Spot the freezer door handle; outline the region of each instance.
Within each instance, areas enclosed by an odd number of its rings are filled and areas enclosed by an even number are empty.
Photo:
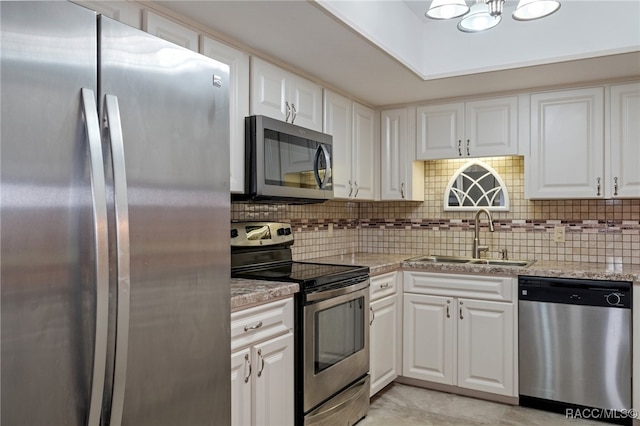
[[[105,177],[101,143],[99,121],[97,112],[95,95],[92,89],[82,88],[81,92],[83,116],[89,148],[93,215],[95,242],[96,307],[96,316],[95,339],[92,379],[88,418],[87,422],[88,426],[98,426],[100,421],[105,379],[108,328],[108,283],[109,279],[108,256],[108,240],[106,194]]]
[[[113,390],[110,421],[110,425],[120,425],[122,421],[127,365],[128,343],[130,311],[130,255],[128,205],[127,187],[123,135],[122,130],[118,100],[116,96],[106,94],[105,101],[106,121],[104,125],[108,127],[109,143],[111,152],[114,180],[114,193],[116,226],[117,268],[118,278],[115,361],[113,383]]]

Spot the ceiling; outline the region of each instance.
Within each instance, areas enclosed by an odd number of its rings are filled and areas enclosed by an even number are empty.
[[[473,96],[488,93],[513,92],[535,88],[571,85],[601,80],[640,78],[640,0],[606,1],[609,5],[618,4],[638,14],[625,13],[626,40],[617,48],[615,36],[605,27],[598,33],[590,23],[571,17],[572,8],[594,6],[595,1],[564,0],[561,10],[567,23],[550,30],[555,15],[562,17],[560,11],[550,17],[535,22],[549,21],[541,29],[511,20],[509,8],[515,7],[513,1],[507,1],[503,23],[483,34],[458,34],[455,22],[431,21],[423,16],[430,1],[373,0],[347,1],[343,0],[293,1],[259,0],[237,1],[158,1],[159,8],[175,12],[209,29],[212,33],[253,54],[257,54],[299,72],[329,87],[347,94],[364,103],[378,107],[444,98]],[[371,17],[380,7],[390,7],[398,13],[379,11],[380,22],[361,21],[359,16]],[[592,52],[588,49],[604,38],[611,41]],[[353,8],[367,6],[367,13],[354,13]],[[531,45],[524,49],[521,44],[529,36]],[[577,29],[566,28],[579,20]],[[579,53],[573,54],[567,47],[577,48]],[[591,41],[588,34],[598,38]],[[429,67],[438,71],[429,73]]]

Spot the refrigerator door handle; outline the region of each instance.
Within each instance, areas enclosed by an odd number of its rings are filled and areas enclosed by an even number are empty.
[[[118,100],[115,95],[105,95],[106,123],[108,130],[114,177],[114,190],[116,229],[118,287],[117,294],[117,308],[115,361],[113,383],[113,390],[110,421],[110,425],[120,425],[122,421],[127,367],[128,343],[130,311],[130,255],[129,232],[128,203],[125,161],[123,137]]]
[[[104,388],[107,348],[108,326],[109,273],[108,260],[108,240],[106,194],[106,189],[99,123],[97,112],[95,95],[92,89],[82,88],[81,92],[83,116],[89,148],[93,213],[95,242],[96,305],[96,320],[94,353],[91,390],[87,426],[98,426],[100,422]]]

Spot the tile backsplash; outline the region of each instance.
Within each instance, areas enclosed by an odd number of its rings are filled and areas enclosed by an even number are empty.
[[[232,202],[231,220],[264,220],[289,222],[293,225],[296,240],[293,249],[294,258],[301,260],[315,257],[359,252],[386,253],[470,255],[473,238],[474,212],[444,211],[442,207],[445,188],[452,176],[467,160],[425,161],[425,202],[363,202],[331,201],[320,204],[304,205],[260,204]],[[609,263],[640,265],[640,199],[617,200],[556,200],[534,201],[524,199],[524,157],[496,157],[479,159],[495,169],[501,176],[509,192],[510,210],[503,212],[493,212],[495,232],[489,232],[485,215],[481,216],[480,242],[491,247],[487,257],[499,257],[498,251],[506,248],[510,258]],[[559,226],[565,227],[565,243],[553,242],[554,229]]]

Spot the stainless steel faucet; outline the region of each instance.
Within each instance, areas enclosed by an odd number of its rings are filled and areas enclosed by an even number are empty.
[[[481,246],[479,239],[479,215],[483,212],[487,215],[489,223],[490,232],[494,232],[494,227],[491,212],[483,207],[476,212],[474,219],[475,221],[474,235],[473,246],[473,258],[480,258],[480,253],[485,252],[489,250],[489,246]]]

